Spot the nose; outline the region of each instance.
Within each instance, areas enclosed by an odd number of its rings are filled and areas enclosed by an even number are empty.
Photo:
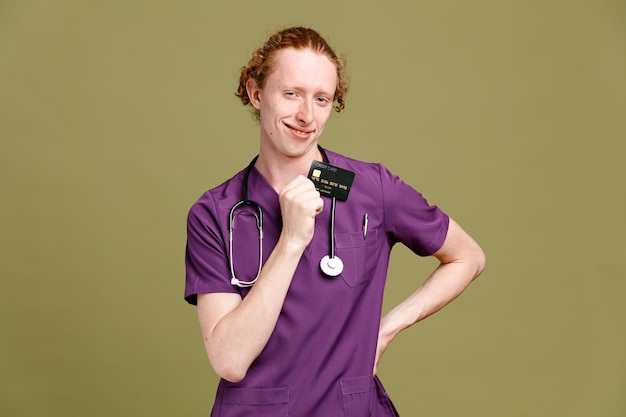
[[[303,100],[298,109],[297,117],[298,121],[305,125],[311,123],[313,118],[313,108],[312,103],[307,100]]]

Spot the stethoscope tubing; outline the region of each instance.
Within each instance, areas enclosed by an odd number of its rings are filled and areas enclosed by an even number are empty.
[[[243,287],[250,287],[255,283],[259,276],[262,268],[263,246],[263,215],[261,207],[255,202],[247,199],[237,202],[231,209],[229,215],[229,263],[231,274],[231,284]],[[234,268],[233,244],[234,214],[237,209],[244,205],[248,205],[253,207],[257,210],[253,214],[256,220],[259,233],[258,237],[259,243],[259,262],[256,277],[250,281],[244,281],[237,279]]]
[[[262,269],[263,253],[262,245],[263,237],[263,214],[261,206],[253,200],[248,199],[248,182],[249,176],[258,158],[258,155],[253,159],[245,170],[242,187],[242,199],[233,205],[230,210],[228,219],[229,239],[229,264],[231,275],[231,284],[244,288],[252,287],[259,277]],[[259,232],[259,262],[256,276],[253,280],[247,281],[237,279],[234,268],[233,245],[233,235],[235,212],[237,209],[245,205],[252,206],[255,210],[253,213],[256,219]],[[335,234],[334,230],[335,220],[336,198],[332,196],[331,207],[330,234],[330,254],[323,257],[320,263],[320,269],[329,277],[335,277],[341,273],[343,269],[343,263],[339,257],[335,255]],[[328,158],[323,148],[319,144],[318,147],[322,155],[324,162],[328,163]]]

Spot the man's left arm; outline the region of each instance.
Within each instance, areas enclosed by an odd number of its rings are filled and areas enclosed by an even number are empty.
[[[381,321],[373,373],[376,374],[378,361],[392,340],[403,330],[433,314],[449,303],[462,293],[473,280],[480,275],[485,266],[485,256],[480,246],[451,218],[445,241],[440,249],[433,254],[441,263],[425,282],[409,297],[390,311]]]

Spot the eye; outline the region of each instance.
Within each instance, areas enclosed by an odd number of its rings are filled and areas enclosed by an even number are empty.
[[[329,98],[325,97],[321,96],[323,97],[316,97],[315,100],[318,104],[322,105],[326,105],[330,103],[331,101]]]
[[[286,91],[285,94],[285,96],[292,98],[294,98],[298,96],[298,94],[294,91]]]

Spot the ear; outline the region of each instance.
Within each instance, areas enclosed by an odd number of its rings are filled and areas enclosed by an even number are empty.
[[[255,109],[260,110],[260,93],[261,91],[255,79],[249,78],[246,83],[246,89],[250,102]]]

